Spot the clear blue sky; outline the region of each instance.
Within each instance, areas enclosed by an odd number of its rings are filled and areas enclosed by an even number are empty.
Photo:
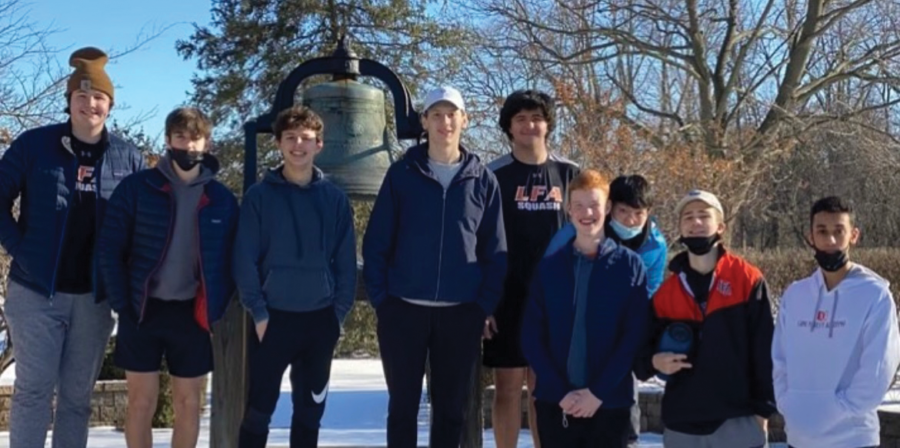
[[[183,61],[175,50],[175,41],[189,37],[193,30],[192,23],[205,25],[209,23],[211,2],[207,0],[92,0],[88,2],[73,0],[23,0],[30,20],[40,27],[53,27],[59,31],[50,37],[50,44],[59,50],[58,56],[61,66],[66,67],[69,54],[75,49],[85,46],[94,46],[109,51],[121,51],[136,44],[143,30],[145,34],[171,26],[164,34],[146,44],[138,50],[113,62],[106,68],[116,88],[116,103],[125,107],[113,109],[111,118],[123,121],[155,111],[155,115],[142,124],[147,134],[161,141],[164,118],[171,109],[185,102],[191,89],[190,78],[196,67],[194,61]]]

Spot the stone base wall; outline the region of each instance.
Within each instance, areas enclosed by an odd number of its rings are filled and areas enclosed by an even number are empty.
[[[89,426],[123,426],[127,407],[127,389],[125,380],[114,380],[97,382],[94,388],[93,396],[91,401],[92,413]],[[1,386],[0,391],[0,431],[7,431],[9,426],[9,416],[13,391],[13,386]]]
[[[661,416],[661,403],[663,394],[658,392],[641,392],[639,398],[641,410],[641,432],[663,433],[663,427]],[[879,411],[881,427],[881,448],[900,448],[900,413],[884,412]],[[786,437],[783,418],[776,413],[769,421],[769,442],[786,442]],[[484,404],[485,428],[492,427],[491,414],[493,403],[494,390],[492,386],[485,391]],[[522,412],[522,429],[528,429],[527,412],[527,391],[523,389],[522,396],[523,407]]]

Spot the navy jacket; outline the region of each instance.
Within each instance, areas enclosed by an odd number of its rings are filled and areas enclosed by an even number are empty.
[[[632,365],[643,340],[648,323],[649,303],[644,266],[640,257],[632,251],[620,246],[607,237],[600,247],[592,269],[588,287],[587,330],[588,387],[592,394],[602,401],[604,409],[628,407],[633,403]],[[575,389],[568,383],[567,364],[575,314],[574,299],[575,278],[574,273],[575,250],[571,241],[545,256],[538,265],[527,302],[521,331],[522,351],[537,378],[535,399],[555,404],[560,402],[564,396]]]
[[[409,148],[404,157],[389,168],[374,205],[363,242],[364,278],[368,295],[373,306],[378,307],[388,295],[402,298],[478,304],[490,316],[500,299],[507,265],[507,252],[499,186],[494,174],[483,165],[477,156],[463,150],[462,166],[446,192],[428,166],[427,144]]]
[[[356,245],[352,211],[348,196],[333,183],[325,179],[321,171],[316,169],[311,183],[303,187],[287,182],[280,168],[268,172],[263,181],[250,188],[243,198],[234,257],[234,272],[242,303],[257,323],[268,319],[267,307],[287,311],[303,312],[317,310],[333,305],[339,321],[343,322],[353,305],[356,293],[357,272]]]
[[[163,259],[168,247],[174,221],[174,194],[170,183],[163,173],[154,168],[142,171],[127,178],[121,183],[110,199],[98,242],[100,270],[112,309],[121,315],[134,316],[139,324],[143,320],[150,282]],[[212,180],[206,183],[198,207],[198,237],[200,265],[200,286],[195,303],[195,318],[202,327],[208,330],[214,322],[222,317],[234,290],[230,261],[238,215],[238,205],[235,197],[222,183]],[[203,163],[217,171],[217,163],[214,157],[207,155]]]
[[[5,152],[0,160],[0,243],[13,258],[9,276],[12,280],[34,291],[51,298],[55,293],[56,276],[71,200],[74,193],[79,159],[63,141],[71,138],[70,123],[61,123],[29,130],[20,135]],[[96,166],[97,199],[96,203],[97,223],[98,228],[105,213],[106,203],[119,183],[129,175],[145,167],[144,157],[135,146],[114,135],[108,134],[108,145]],[[11,212],[14,200],[21,195],[19,220],[14,219]],[[94,283],[97,301],[103,298],[102,285],[96,280],[96,268]],[[88,263],[96,263],[96,259],[84,261]]]

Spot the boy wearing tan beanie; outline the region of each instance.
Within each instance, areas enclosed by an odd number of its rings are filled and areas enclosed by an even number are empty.
[[[20,135],[0,157],[0,244],[12,257],[5,311],[14,345],[16,376],[10,419],[10,448],[27,448],[44,445],[51,418],[53,422],[53,448],[86,447],[92,391],[114,323],[95,271],[95,240],[105,209],[105,204],[120,181],[132,173],[144,168],[143,157],[135,146],[107,132],[106,121],[114,100],[114,87],[104,69],[109,57],[99,49],[89,47],[76,50],[68,60],[74,70],[68,81],[65,95],[71,120],[29,130]],[[21,202],[19,218],[12,217],[12,205],[18,197]],[[55,414],[51,406],[55,391],[57,397]]]

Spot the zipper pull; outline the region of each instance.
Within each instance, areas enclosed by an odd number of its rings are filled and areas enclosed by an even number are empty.
[[[563,428],[568,428],[569,424],[568,423],[567,415],[563,411],[562,418],[562,424]]]

